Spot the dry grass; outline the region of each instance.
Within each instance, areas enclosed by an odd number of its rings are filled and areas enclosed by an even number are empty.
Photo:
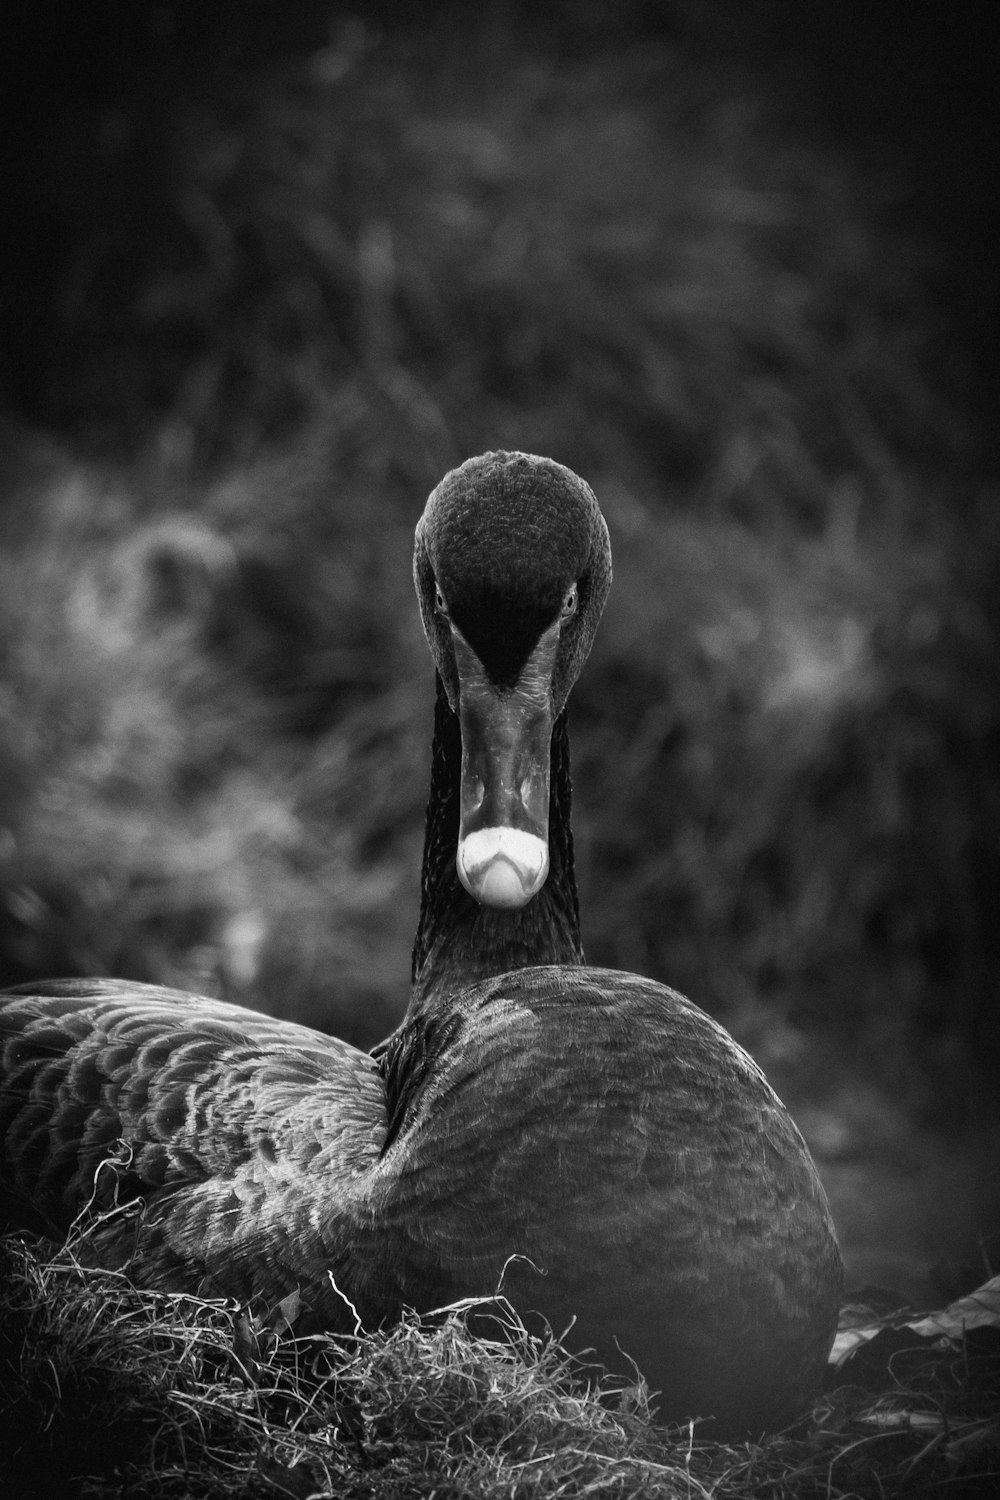
[[[885,1496],[986,1497],[1000,1480],[1000,1331],[988,1326],[938,1343],[886,1329],[843,1366],[807,1417],[786,1431],[749,1444],[707,1443],[694,1428],[658,1428],[642,1384],[585,1387],[573,1380],[574,1362],[556,1343],[533,1340],[502,1300],[485,1307],[496,1318],[496,1339],[472,1338],[464,1304],[421,1321],[409,1315],[388,1332],[297,1340],[280,1310],[254,1322],[234,1304],[136,1290],[123,1274],[84,1269],[76,1255],[81,1242],[49,1257],[13,1237],[3,1242],[4,1276],[0,1315],[0,1466],[12,1493],[24,1497],[247,1497],[497,1497],[656,1497],[660,1500],[879,1500]]]

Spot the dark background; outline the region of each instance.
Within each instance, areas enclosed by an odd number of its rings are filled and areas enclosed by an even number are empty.
[[[750,1046],[794,1110],[828,1181],[853,1280],[934,1301],[997,1269],[998,878],[996,107],[988,6],[580,3],[396,6],[7,3],[2,14],[4,238],[0,298],[0,979],[107,972],[212,991],[374,1043],[405,1006],[427,776],[431,678],[408,582],[412,529],[430,486],[467,454],[502,445],[552,454],[591,480],[613,531],[616,589],[572,712],[581,894],[588,958],[652,974],[690,993]]]

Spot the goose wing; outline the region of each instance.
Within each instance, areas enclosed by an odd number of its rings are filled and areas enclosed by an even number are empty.
[[[134,1265],[140,1277],[160,1285],[204,1285],[221,1292],[274,1298],[349,1260],[358,1180],[379,1156],[386,1125],[384,1089],[372,1059],[339,1040],[235,1006],[165,988],[118,981],[64,981],[6,991],[0,999],[0,1219],[61,1234],[88,1203],[101,1211],[113,1203],[144,1200],[141,1230],[119,1215],[97,1231],[92,1241],[103,1260],[123,1259],[137,1249]]]

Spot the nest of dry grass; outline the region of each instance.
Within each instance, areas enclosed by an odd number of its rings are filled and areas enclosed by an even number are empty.
[[[995,1302],[974,1328],[957,1319],[930,1330],[886,1316],[844,1335],[855,1346],[805,1419],[781,1433],[739,1445],[706,1442],[696,1428],[658,1428],[644,1384],[581,1384],[573,1360],[556,1342],[533,1339],[502,1300],[491,1304],[497,1338],[474,1338],[468,1330],[469,1305],[457,1305],[425,1320],[408,1315],[390,1330],[350,1337],[295,1337],[285,1307],[261,1319],[232,1303],[136,1289],[124,1274],[84,1267],[77,1242],[51,1255],[14,1237],[2,1244],[3,1291],[0,1295],[0,1462],[9,1492],[23,1497],[230,1497],[456,1497],[598,1496],[863,1500],[892,1496],[992,1496],[1000,1479],[1000,1322]]]

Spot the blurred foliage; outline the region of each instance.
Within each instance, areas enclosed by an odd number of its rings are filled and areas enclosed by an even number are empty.
[[[810,73],[741,46],[732,8],[676,6],[667,23],[635,4],[614,46],[596,7],[564,5],[547,32],[509,4],[477,20],[393,27],[376,5],[347,18],[310,5],[273,40],[260,16],[243,32],[225,8],[198,33],[185,6],[141,8],[87,41],[93,88],[49,87],[47,125],[11,180],[26,292],[1,307],[9,345],[20,353],[8,406],[64,435],[65,447],[9,425],[0,527],[0,977],[105,971],[217,991],[373,1043],[405,1005],[426,788],[432,681],[408,584],[412,529],[430,485],[467,454],[502,445],[552,454],[592,481],[612,527],[617,579],[601,636],[572,702],[584,934],[589,958],[662,977],[722,1017],[794,1094],[822,1094],[845,1053],[931,1124],[981,1111],[979,1060],[999,1044],[994,1002],[1000,841],[995,499],[963,387],[973,366],[939,306],[942,245],[905,224],[912,189],[900,159],[838,146],[811,110]]]
[[[43,93],[49,126],[9,152],[23,294],[7,297],[5,343],[21,354],[12,385],[23,406],[115,451],[164,421],[183,459],[240,455],[319,412],[339,425],[378,408],[382,438],[409,451],[423,478],[467,452],[484,426],[541,450],[558,441],[589,471],[619,447],[648,482],[690,492],[756,469],[760,494],[824,512],[829,476],[878,463],[887,428],[917,462],[922,437],[959,436],[924,385],[936,331],[920,292],[929,267],[915,243],[899,244],[887,225],[907,185],[852,173],[835,150],[809,138],[808,73],[760,80],[729,56],[706,69],[666,42],[590,50],[570,66],[546,33],[516,25],[518,6],[500,7],[470,27],[447,9],[440,23],[384,36],[376,23],[333,17],[325,43],[264,70],[234,68],[225,45],[241,32],[178,4],[135,12],[121,34],[109,26],[86,38],[93,97],[80,86]]]

